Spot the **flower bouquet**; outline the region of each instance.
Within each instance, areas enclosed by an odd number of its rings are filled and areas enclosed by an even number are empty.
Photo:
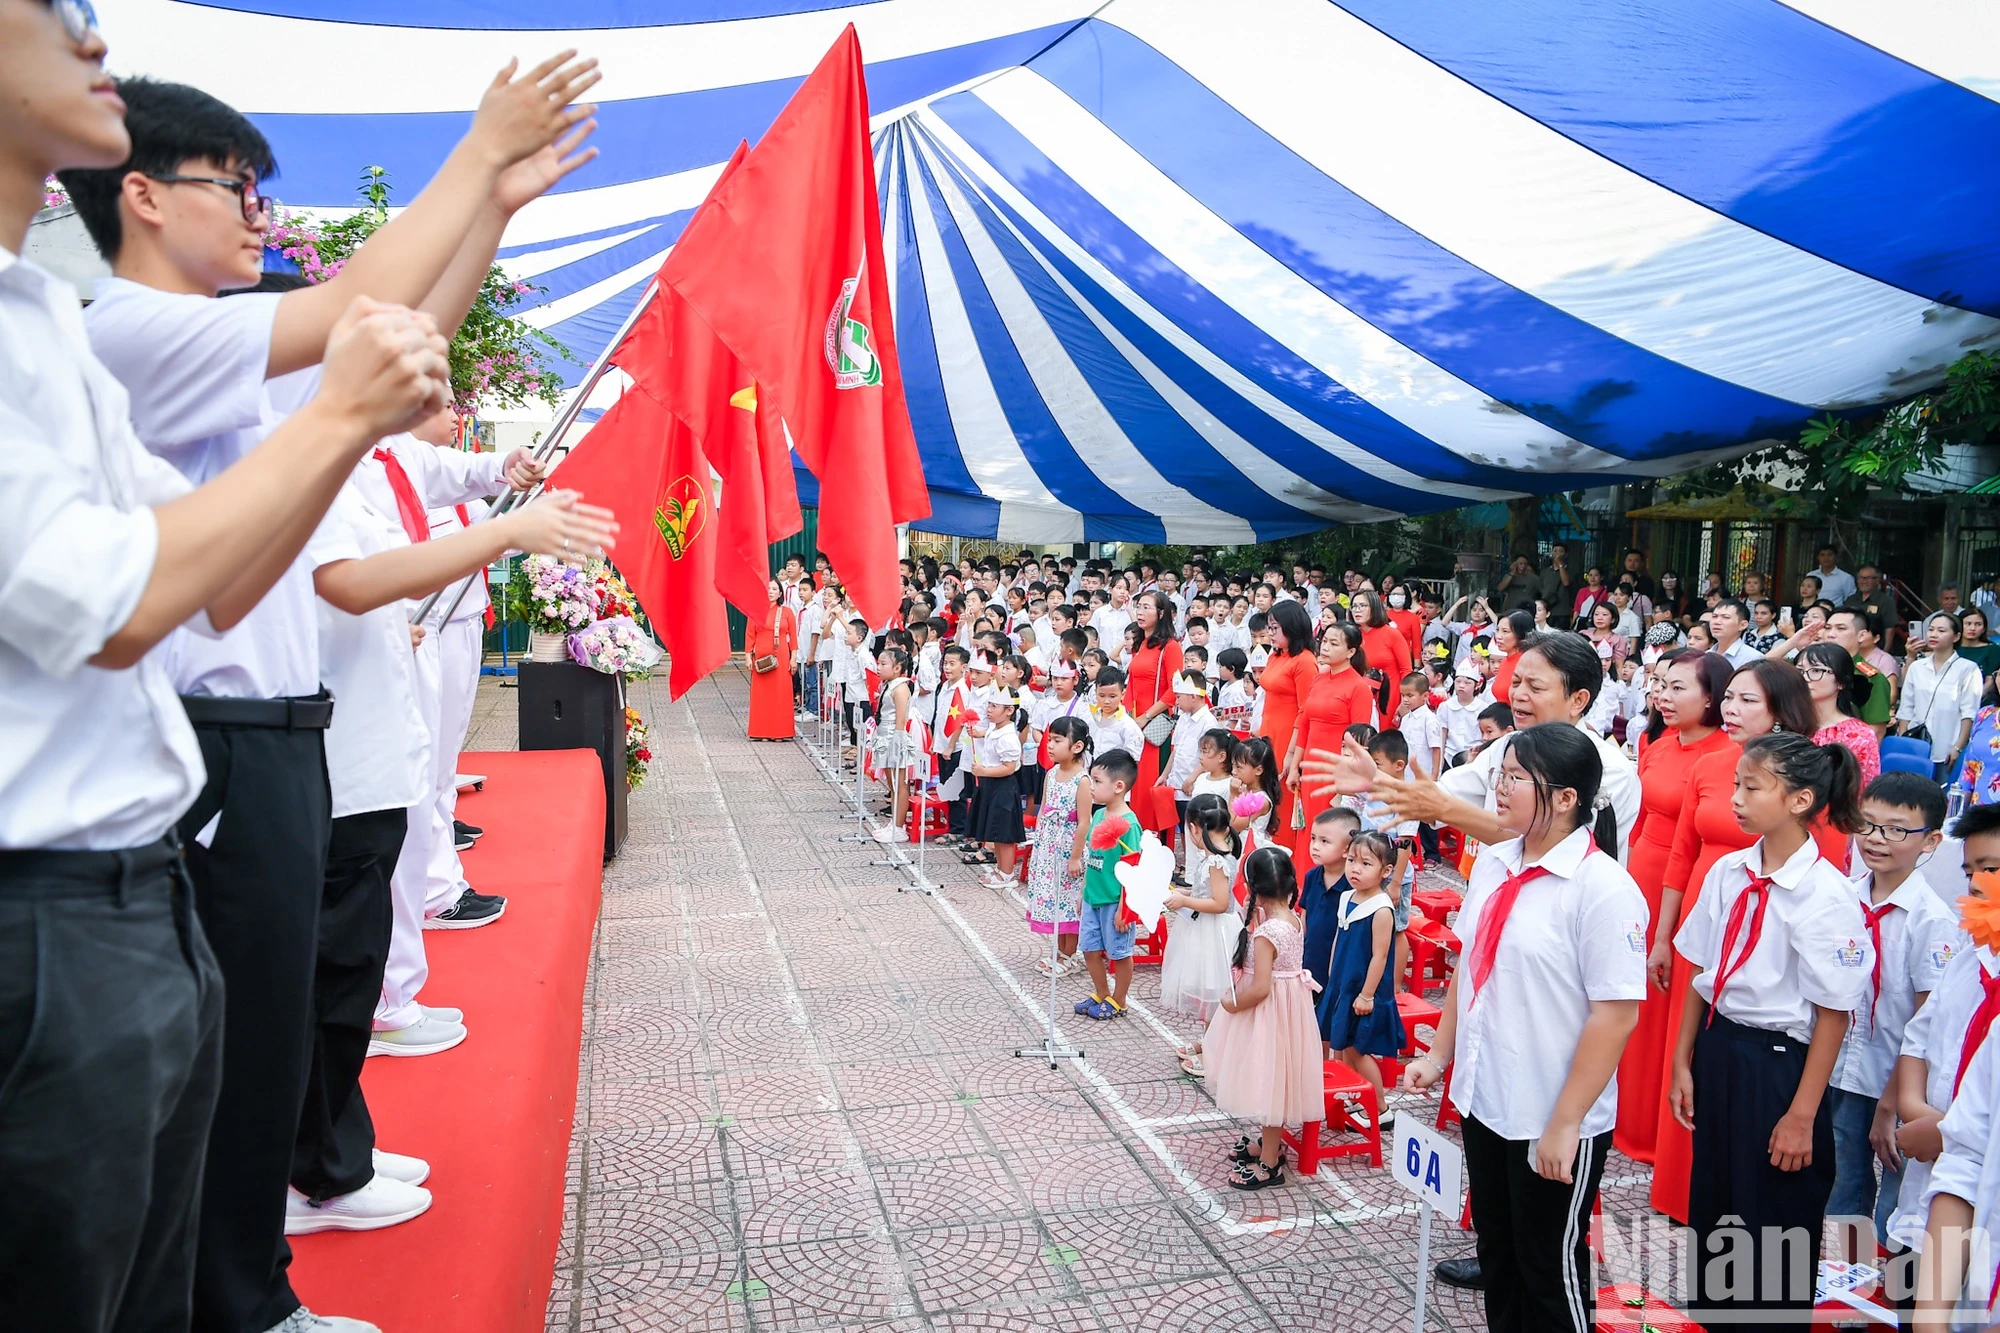
[[[561,661],[570,660],[566,636],[589,625],[598,616],[597,597],[592,579],[585,571],[549,556],[533,554],[521,558],[511,589],[515,615],[527,623],[530,634],[530,659],[537,661]]]
[[[587,627],[568,636],[569,657],[578,664],[609,674],[622,675],[628,682],[644,679],[663,656],[662,650],[649,634],[629,615],[617,615],[598,620]]]
[[[628,705],[624,710],[626,726],[626,770],[628,790],[636,790],[643,784],[652,755],[648,744],[650,737],[649,728],[637,710]]]

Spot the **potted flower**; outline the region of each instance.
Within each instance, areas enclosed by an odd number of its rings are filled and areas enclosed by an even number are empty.
[[[624,711],[626,726],[626,773],[628,790],[636,790],[643,784],[652,756],[649,746],[650,729],[637,710],[628,705]]]
[[[526,555],[520,561],[512,587],[515,616],[526,622],[529,630],[529,660],[541,662],[569,661],[568,635],[591,624],[597,617],[597,592],[587,571],[545,555]]]

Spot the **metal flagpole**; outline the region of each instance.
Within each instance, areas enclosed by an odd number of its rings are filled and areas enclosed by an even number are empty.
[[[538,462],[548,458],[579,414],[589,395],[610,365],[609,358],[657,293],[657,280],[650,282],[633,309],[597,357],[589,373],[533,451],[532,455]],[[528,491],[508,490],[487,502],[487,510],[481,519],[491,518],[531,499],[540,493],[543,484],[538,483]],[[466,595],[473,579],[486,576],[484,567],[459,581],[440,622],[447,621]],[[411,617],[411,624],[422,624],[445,594],[442,590],[426,598]]]

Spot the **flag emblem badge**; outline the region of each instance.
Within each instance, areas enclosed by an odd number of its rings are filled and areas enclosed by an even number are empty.
[[[843,281],[841,292],[830,313],[824,334],[824,355],[838,389],[879,386],[882,378],[881,365],[872,348],[872,334],[866,324],[851,317],[851,310],[860,279],[858,274]]]
[[[683,475],[668,485],[654,514],[655,524],[673,560],[680,560],[705,526],[706,520],[702,490],[692,476]]]

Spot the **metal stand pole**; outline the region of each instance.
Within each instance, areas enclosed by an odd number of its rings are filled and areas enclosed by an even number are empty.
[[[1431,1268],[1429,1257],[1432,1217],[1434,1210],[1427,1198],[1420,1200],[1420,1223],[1417,1268],[1414,1328],[1416,1333],[1423,1333],[1427,1299],[1427,1291]]]
[[[853,803],[857,831],[843,836],[840,840],[844,842],[875,842],[865,804],[866,792],[866,781],[864,764],[865,748],[860,726],[852,724],[852,715],[843,703],[843,722],[852,726],[855,745]]]
[[[1017,1049],[1014,1053],[1017,1058],[1046,1059],[1052,1071],[1062,1059],[1082,1059],[1085,1053],[1081,1048],[1068,1046],[1062,1039],[1056,1025],[1060,957],[1060,930],[1051,931],[1051,943],[1048,1005],[1046,1018],[1047,1028],[1044,1042],[1036,1047]]]

